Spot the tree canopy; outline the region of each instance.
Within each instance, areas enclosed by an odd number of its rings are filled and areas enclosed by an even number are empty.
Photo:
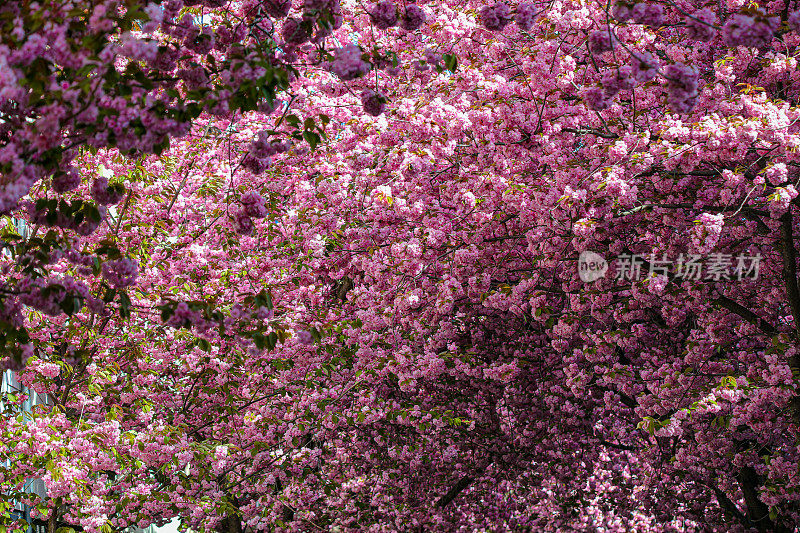
[[[800,520],[800,295],[796,246],[800,155],[799,5],[783,0],[767,3],[678,1],[602,3],[572,0],[515,4],[444,1],[366,4],[333,0],[167,0],[9,0],[0,7],[0,264],[0,335],[5,367],[50,401],[23,414],[24,393],[5,396],[0,419],[0,513],[22,500],[49,526],[104,533],[179,519],[182,527],[202,531],[795,531]],[[23,491],[29,479],[44,479],[47,497]],[[1,526],[16,532],[26,525],[8,518]]]

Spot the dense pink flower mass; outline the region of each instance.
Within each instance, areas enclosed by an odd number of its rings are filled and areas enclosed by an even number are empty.
[[[698,2],[395,2],[171,0],[10,1],[0,4],[0,328],[5,368],[14,369],[25,390],[5,394],[0,421],[0,491],[56,531],[64,525],[98,533],[179,520],[183,527],[202,532],[297,531],[481,531],[796,532],[800,519],[800,297],[797,253],[800,210],[800,90],[798,12],[795,3]],[[27,525],[0,509],[0,526],[22,532]],[[32,390],[49,401],[17,417]],[[25,492],[34,478],[44,481],[46,493]]]
[[[272,18],[281,19],[287,17],[292,7],[292,0],[266,0],[261,2],[261,6]],[[255,3],[246,6],[250,9],[256,9]]]
[[[373,116],[379,116],[384,112],[385,106],[385,96],[369,89],[365,89],[361,96],[361,101],[366,113]]]
[[[540,12],[535,4],[524,3],[517,6],[515,16],[515,21],[517,25],[521,30],[526,31],[533,27],[535,21],[535,17]]]
[[[423,26],[426,20],[426,15],[424,10],[415,4],[408,4],[402,17],[401,18],[399,23],[401,28],[410,31],[416,30]]]
[[[363,53],[360,47],[353,44],[351,44],[334,50],[334,58],[330,63],[329,69],[342,80],[349,81],[364,75],[370,71],[371,65],[362,58]]]
[[[396,25],[398,21],[397,5],[390,0],[382,0],[375,4],[371,11],[369,12],[372,23],[379,29],[387,29]]]
[[[655,27],[662,26],[664,19],[664,6],[658,3],[646,2],[637,2],[632,8],[630,12],[631,19],[635,22],[649,26]]]
[[[698,94],[698,82],[699,74],[696,68],[689,66],[685,64],[676,62],[669,65],[664,69],[664,76],[668,81],[668,101],[670,108],[680,113],[690,112],[695,105]]]
[[[493,4],[483,7],[480,12],[480,18],[483,25],[490,30],[502,30],[512,19],[508,5],[503,2],[497,2]]]
[[[732,47],[741,46],[756,48],[760,48],[769,44],[780,24],[780,18],[777,16],[767,16],[761,9],[751,14],[735,14],[729,18],[723,28],[722,34],[725,44]]]
[[[588,47],[592,54],[602,54],[602,53],[613,49],[615,42],[615,37],[613,31],[609,26],[604,28],[598,29],[591,32],[588,37]]]
[[[111,286],[118,289],[128,287],[135,284],[138,274],[138,266],[136,261],[126,258],[118,260],[110,261],[103,264],[102,270],[103,276]]]
[[[710,41],[716,33],[715,25],[716,21],[716,14],[710,9],[704,8],[696,11],[686,18],[686,26],[687,30],[686,34],[688,38],[704,42]]]

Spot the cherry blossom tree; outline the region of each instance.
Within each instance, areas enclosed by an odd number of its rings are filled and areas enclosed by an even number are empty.
[[[796,255],[798,6],[780,1],[756,7],[732,0],[726,3],[453,3],[346,5],[289,2],[168,4],[11,4],[0,17],[30,32],[10,32],[0,68],[6,214],[2,337],[23,382],[53,399],[26,419],[3,418],[2,484],[8,498],[26,499],[53,528],[61,522],[93,531],[159,523],[174,517],[196,530],[552,531],[621,530],[794,531],[800,520],[798,353],[800,310]],[[582,280],[579,262],[588,253],[611,264],[604,276]],[[21,493],[23,481],[44,478],[48,498]],[[21,398],[10,397],[5,408],[12,414]]]

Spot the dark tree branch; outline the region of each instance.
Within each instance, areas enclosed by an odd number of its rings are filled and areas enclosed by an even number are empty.
[[[763,332],[769,335],[777,334],[777,329],[771,324],[750,310],[726,296],[722,295],[711,301],[712,303],[724,308],[733,313],[743,318],[747,321],[756,326]],[[650,263],[641,257],[642,268],[650,270]],[[675,276],[668,274],[668,280],[672,282]],[[630,250],[625,249],[626,253],[631,254]]]
[[[609,139],[617,139],[620,137],[614,133],[609,133],[589,128],[580,129],[570,128],[563,128],[562,131],[572,133],[578,135],[585,134],[589,134],[597,136],[602,138]]]
[[[242,521],[239,512],[239,500],[234,496],[230,498],[233,505],[236,510],[224,517],[216,527],[215,529],[217,533],[243,533]]]
[[[714,492],[718,502],[721,508],[733,516],[746,527],[751,525],[746,515],[742,513],[733,501],[720,489],[716,486],[712,484],[710,486]]]
[[[798,287],[797,270],[796,266],[797,258],[793,240],[793,221],[791,208],[781,218],[780,239],[777,244],[782,258],[782,276],[794,322],[796,343],[800,341],[800,291]],[[796,395],[792,400],[793,420],[800,425],[800,395]],[[796,354],[789,359],[788,364],[793,372],[800,372],[800,356]]]
[[[742,490],[747,508],[747,519],[759,532],[786,533],[791,533],[791,530],[778,523],[772,521],[769,516],[769,509],[766,504],[759,499],[758,487],[760,484],[759,476],[753,468],[748,465],[742,468],[737,476],[737,480]]]
[[[759,228],[769,230],[765,223],[757,218],[752,217],[765,216],[769,216],[769,212],[765,210],[744,206],[739,208],[716,206],[703,206],[699,207],[692,203],[668,203],[666,204],[645,204],[620,213],[619,218],[642,211],[656,209],[669,209],[674,210],[683,209],[719,213],[734,213],[738,211],[749,218],[759,223]]]
[[[451,502],[465,489],[473,482],[475,478],[466,474],[442,497],[436,502],[436,507],[443,508]]]
[[[796,335],[800,337],[800,290],[798,290],[796,263],[796,253],[793,242],[792,217],[791,210],[788,210],[780,219],[781,224],[780,229],[780,238],[778,245],[782,259],[782,276],[794,321]]]
[[[50,514],[47,520],[47,533],[56,533],[57,525],[58,509],[59,505],[57,500],[56,502],[51,510]]]
[[[599,442],[605,446],[621,450],[630,451],[635,451],[640,449],[634,446],[627,445],[614,443],[608,441],[600,437]]]
[[[735,301],[723,295],[713,300],[713,303],[739,316],[757,327],[763,332],[770,335],[777,333],[777,329],[764,319]]]

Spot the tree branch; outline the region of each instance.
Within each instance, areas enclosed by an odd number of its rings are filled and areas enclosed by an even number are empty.
[[[797,259],[793,239],[793,230],[792,225],[793,221],[791,208],[781,217],[780,238],[778,245],[782,259],[782,276],[794,323],[796,344],[800,339],[800,291],[798,287],[796,263]],[[795,395],[792,401],[793,420],[800,425],[800,395]],[[800,372],[800,355],[794,354],[788,361],[790,369],[794,372]]]
[[[778,245],[782,259],[782,276],[794,321],[796,335],[800,337],[800,292],[798,289],[796,263],[796,254],[793,242],[792,219],[791,210],[788,210],[780,219],[781,224],[780,229],[780,238]]]
[[[475,478],[466,474],[442,497],[436,502],[436,507],[443,508],[451,502],[465,489],[473,482]]]
[[[764,319],[757,315],[752,311],[731,299],[723,295],[711,301],[716,305],[720,306],[737,315],[759,328],[763,332],[770,335],[777,333],[777,329]]]
[[[616,449],[627,451],[635,451],[640,449],[637,447],[628,445],[613,443],[606,440],[601,437],[598,437],[599,441],[602,445],[610,447]]]
[[[562,132],[563,131],[580,135],[581,134],[589,134],[597,136],[602,138],[609,139],[617,139],[620,137],[614,133],[609,133],[589,128],[580,129],[568,128],[562,128]]]
[[[720,489],[711,483],[710,487],[714,492],[718,502],[721,508],[734,516],[746,527],[751,525],[746,515],[742,513],[733,501]]]
[[[742,490],[747,508],[747,519],[759,532],[790,533],[790,530],[784,527],[779,523],[773,522],[769,516],[769,509],[765,503],[760,500],[758,492],[758,487],[760,484],[759,476],[753,468],[748,465],[742,468],[737,476],[737,480]]]

